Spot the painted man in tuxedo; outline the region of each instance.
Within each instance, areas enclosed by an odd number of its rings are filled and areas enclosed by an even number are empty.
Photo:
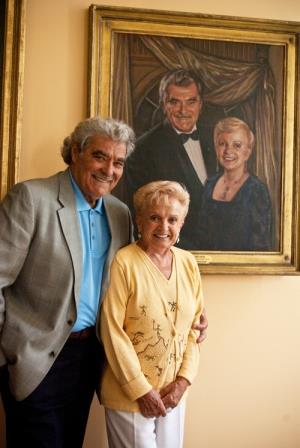
[[[140,137],[137,141],[135,149],[127,159],[125,170],[125,184],[127,191],[127,197],[126,201],[132,212],[132,195],[142,185],[155,180],[173,180],[184,184],[190,194],[191,202],[189,213],[181,232],[179,246],[186,249],[201,249],[201,247],[195,247],[195,242],[200,245],[201,237],[198,223],[201,218],[199,214],[204,184],[207,178],[216,172],[216,162],[212,138],[204,128],[199,121],[203,103],[202,97],[203,89],[200,80],[190,71],[180,69],[167,73],[161,80],[159,91],[160,103],[165,116],[164,122],[158,125]]]

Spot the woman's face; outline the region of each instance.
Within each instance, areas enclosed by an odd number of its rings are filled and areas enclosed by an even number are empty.
[[[219,134],[217,138],[216,147],[216,152],[217,158],[221,166],[223,166],[225,170],[235,170],[244,167],[251,154],[251,149],[249,145],[249,141],[247,132],[243,128],[230,132],[224,132]]]
[[[156,250],[167,249],[176,243],[182,226],[184,222],[184,218],[183,216],[184,210],[178,199],[170,197],[167,204],[161,203],[147,207],[145,207],[145,210],[142,215],[137,215],[136,220],[139,232],[141,235],[140,241],[146,249]]]

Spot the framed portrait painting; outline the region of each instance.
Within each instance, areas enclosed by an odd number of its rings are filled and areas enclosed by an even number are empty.
[[[299,274],[299,49],[300,23],[271,21],[91,5],[90,9],[89,106],[89,114],[121,119],[134,128],[137,139],[135,149],[126,160],[125,171],[122,181],[113,193],[129,205],[134,217],[133,194],[141,185],[154,180],[173,180],[184,184],[190,195],[190,205],[178,246],[193,252],[203,273]]]

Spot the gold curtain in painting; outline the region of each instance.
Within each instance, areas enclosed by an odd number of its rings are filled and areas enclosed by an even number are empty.
[[[113,77],[112,100],[112,109],[114,118],[122,120],[131,125],[133,124],[132,105],[132,98],[129,72],[130,73],[129,63],[130,59],[129,54],[129,45],[128,41],[129,37],[125,34],[117,34],[114,43],[114,64],[113,71],[114,77]]]

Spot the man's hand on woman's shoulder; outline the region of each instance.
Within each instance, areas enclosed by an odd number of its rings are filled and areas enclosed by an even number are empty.
[[[199,330],[199,335],[197,339],[197,343],[202,343],[207,337],[208,320],[207,318],[205,309],[203,309],[203,311],[201,315],[198,323],[194,323],[193,328],[193,329],[198,330]]]

